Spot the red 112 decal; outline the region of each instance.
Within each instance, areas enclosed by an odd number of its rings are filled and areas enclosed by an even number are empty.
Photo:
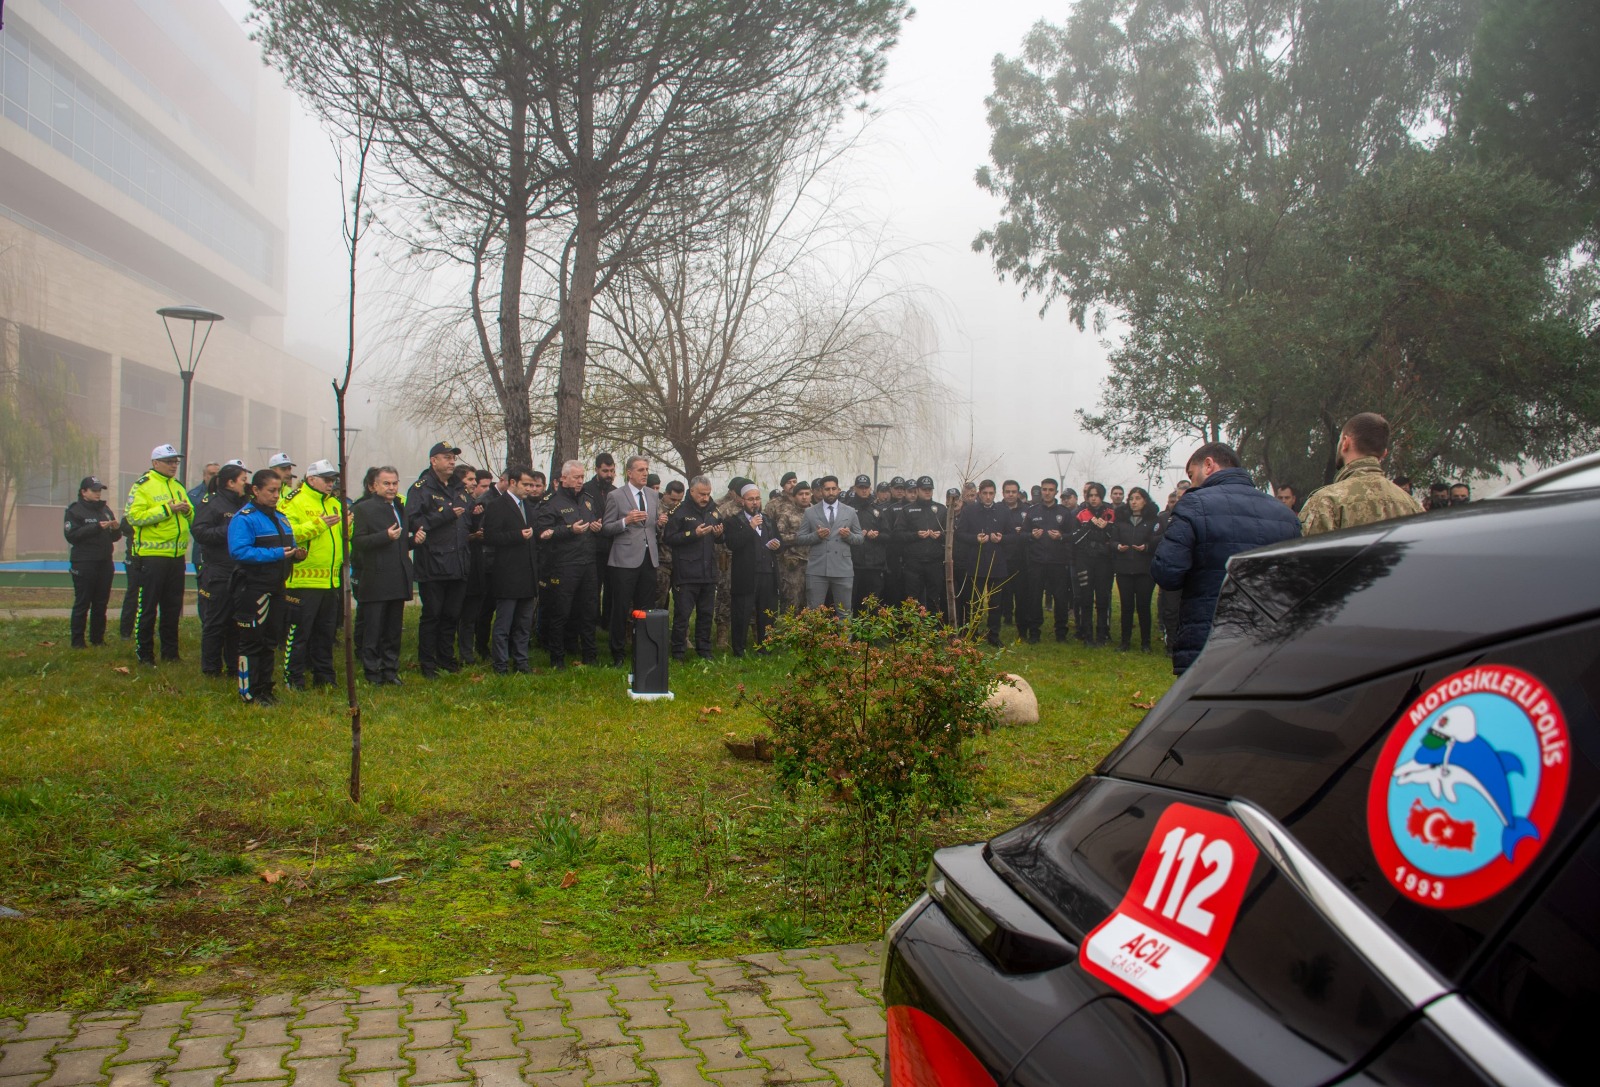
[[[1169,806],[1159,818],[1131,884],[1118,908],[1086,938],[1079,961],[1083,969],[1156,1014],[1170,1009],[1201,985],[1222,956],[1259,851],[1242,826],[1234,818],[1181,803]]]

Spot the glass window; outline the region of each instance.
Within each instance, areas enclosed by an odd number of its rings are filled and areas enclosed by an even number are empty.
[[[21,25],[7,25],[6,48],[0,50],[0,88],[6,117],[45,141],[260,281],[271,282],[273,238],[270,232],[229,196],[214,187],[149,134],[132,117],[110,103],[94,86],[33,45]]]

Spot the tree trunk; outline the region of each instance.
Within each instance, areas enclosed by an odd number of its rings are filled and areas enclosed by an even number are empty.
[[[529,400],[532,367],[527,364],[521,333],[521,307],[524,266],[528,239],[528,165],[526,149],[528,110],[526,98],[519,94],[512,107],[509,189],[506,200],[506,232],[499,301],[498,325],[503,383],[501,406],[505,431],[505,461],[502,467],[531,465],[531,416]]]
[[[580,191],[577,212],[578,221],[566,294],[561,303],[562,346],[556,398],[556,428],[552,458],[552,478],[559,474],[560,466],[565,460],[578,458],[581,438],[581,412],[590,322],[598,273],[600,239],[598,193],[592,189]]]

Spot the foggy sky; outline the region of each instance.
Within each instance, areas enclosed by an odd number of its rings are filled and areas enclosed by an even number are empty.
[[[889,60],[884,91],[873,102],[880,114],[851,161],[855,207],[914,253],[902,266],[909,279],[927,288],[929,306],[939,323],[940,367],[962,406],[960,432],[950,436],[950,447],[970,454],[987,476],[1014,476],[1029,484],[1056,472],[1051,448],[1077,450],[1066,476],[1076,486],[1091,476],[1108,484],[1144,484],[1132,459],[1105,453],[1103,442],[1080,431],[1073,410],[1095,407],[1106,368],[1104,349],[1096,336],[1076,331],[1061,308],[1039,317],[1039,301],[998,280],[986,256],[971,251],[972,237],[996,221],[999,203],[976,188],[974,171],[987,161],[988,131],[983,100],[992,88],[990,65],[996,53],[1016,54],[1026,30],[1040,18],[1061,22],[1071,5],[1037,0],[920,0]],[[299,110],[292,121],[286,344],[309,361],[330,365],[344,355],[344,254],[340,237],[341,197],[327,140],[314,118]],[[882,457],[894,472],[929,471],[948,479],[957,466],[902,463],[892,434]],[[221,0],[242,19],[247,0]]]

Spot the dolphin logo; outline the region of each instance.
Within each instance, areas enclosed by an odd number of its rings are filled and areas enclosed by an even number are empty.
[[[1458,802],[1457,789],[1472,789],[1485,798],[1503,825],[1501,845],[1504,858],[1511,861],[1517,843],[1524,839],[1540,840],[1539,830],[1530,820],[1513,812],[1508,774],[1525,774],[1522,762],[1512,753],[1499,751],[1479,736],[1474,712],[1466,706],[1455,706],[1442,715],[1424,738],[1414,757],[1396,768],[1393,779],[1400,784],[1419,784],[1427,786],[1436,800],[1442,796],[1451,804]]]

